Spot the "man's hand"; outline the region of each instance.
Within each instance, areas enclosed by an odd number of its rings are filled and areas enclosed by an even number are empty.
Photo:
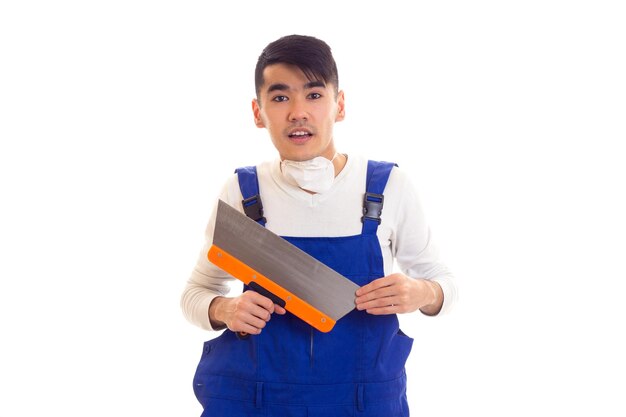
[[[426,315],[436,315],[441,309],[443,302],[443,293],[438,283],[423,279],[414,279],[399,273],[395,273],[388,276],[377,279],[357,290],[356,306],[357,310],[366,310],[368,314],[379,315],[415,312],[418,308]]]
[[[213,327],[218,328],[224,326],[228,327],[231,331],[256,335],[260,334],[273,313],[284,315],[286,311],[284,308],[274,304],[270,299],[254,291],[247,291],[237,297],[232,298],[222,297],[216,297],[212,302],[209,308],[209,318]]]

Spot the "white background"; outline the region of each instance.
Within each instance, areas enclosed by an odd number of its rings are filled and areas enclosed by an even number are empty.
[[[445,318],[401,317],[406,331],[417,340],[408,365],[410,405],[415,416],[625,415],[624,268],[626,221],[624,150],[626,103],[626,16],[618,1],[501,1],[345,2],[241,1],[220,5],[207,1],[4,1],[0,6],[0,395],[0,416],[198,416],[201,412],[190,383],[207,334],[184,321],[178,299],[201,247],[205,224],[217,192],[234,168],[275,156],[266,133],[252,124],[253,68],[264,45],[285,34],[317,35],[333,47],[347,101],[347,118],[335,128],[338,150],[396,162],[414,178],[443,256],[457,276],[461,297],[456,309]]]

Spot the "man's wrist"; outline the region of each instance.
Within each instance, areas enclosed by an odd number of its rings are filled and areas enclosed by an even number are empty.
[[[429,280],[424,280],[424,282],[427,286],[431,292],[430,303],[420,308],[421,312],[426,315],[433,316],[437,315],[440,311],[443,305],[443,297],[444,299],[443,291],[441,287],[437,282]]]
[[[220,296],[216,296],[211,302],[209,306],[208,313],[210,323],[211,327],[215,330],[222,330],[227,327],[225,323],[219,319],[219,309],[220,305],[224,302],[224,297]]]

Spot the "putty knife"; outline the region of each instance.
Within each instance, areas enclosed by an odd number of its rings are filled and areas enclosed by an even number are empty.
[[[321,332],[329,332],[337,321],[355,308],[355,293],[359,286],[298,248],[220,200],[218,204],[216,223],[212,245],[208,253],[208,258],[211,262],[257,291],[266,296]]]

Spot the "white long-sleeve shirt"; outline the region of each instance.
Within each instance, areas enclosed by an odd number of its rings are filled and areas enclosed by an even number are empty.
[[[363,225],[361,221],[366,179],[367,159],[350,156],[344,168],[337,176],[330,190],[317,194],[309,194],[286,180],[281,172],[279,159],[257,165],[260,194],[268,229],[281,236],[316,237],[333,237],[359,235]],[[418,196],[411,182],[402,170],[394,167],[384,191],[384,204],[377,234],[382,250],[385,276],[391,274],[396,266],[409,277],[433,280],[441,286],[444,296],[443,306],[439,314],[449,311],[456,298],[456,288],[452,274],[439,260],[437,250],[432,240]],[[234,278],[209,262],[206,255],[212,243],[216,212],[215,205],[206,229],[206,241],[181,297],[181,305],[184,315],[190,322],[207,330],[213,330],[209,320],[208,311],[210,303],[215,297],[228,294],[230,283]],[[219,198],[243,213],[241,192],[236,174],[225,183]]]

